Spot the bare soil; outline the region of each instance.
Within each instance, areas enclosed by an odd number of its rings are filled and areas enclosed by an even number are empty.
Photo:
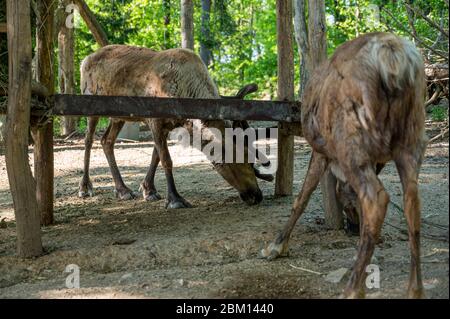
[[[341,268],[350,269],[355,255],[358,237],[348,235],[343,231],[327,230],[323,222],[323,207],[319,189],[314,193],[306,212],[297,225],[290,242],[290,257],[269,261],[258,258],[259,250],[274,237],[288,219],[294,197],[273,198],[273,183],[259,182],[265,198],[261,205],[249,207],[240,201],[238,194],[215,172],[203,156],[197,153],[192,154],[176,145],[170,146],[175,168],[175,177],[180,193],[195,206],[191,209],[169,210],[164,209],[164,200],[152,203],[141,200],[119,201],[114,198],[112,180],[100,144],[96,142],[92,151],[91,174],[96,196],[85,199],[77,198],[78,183],[82,172],[83,144],[81,139],[55,145],[55,225],[42,228],[43,242],[46,254],[30,261],[15,256],[16,232],[12,200],[8,187],[4,156],[0,156],[0,270],[0,298],[337,298],[344,287],[350,271],[336,284],[327,280],[327,274]],[[449,264],[448,227],[449,223],[448,140],[429,146],[420,177],[420,186],[422,201],[422,266],[426,293],[429,298],[449,298]],[[380,267],[381,288],[366,290],[368,298],[404,298],[409,272],[409,252],[405,220],[401,210],[390,204],[383,232],[372,262]],[[153,146],[151,142],[118,143],[116,147],[117,162],[128,185],[136,191],[147,170]],[[295,183],[294,195],[298,193],[305,174],[311,150],[303,139],[296,138]],[[394,203],[403,207],[401,185],[393,163],[382,171],[381,177]],[[64,285],[68,274],[64,272],[68,264],[78,264],[81,274],[81,289],[69,289]],[[166,192],[164,172],[159,168],[156,177],[156,185],[162,195]],[[30,164],[34,160],[30,151]]]

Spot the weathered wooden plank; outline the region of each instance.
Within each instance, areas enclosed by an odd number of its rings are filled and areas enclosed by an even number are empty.
[[[53,115],[72,116],[98,116],[128,118],[172,118],[181,119],[192,118],[210,120],[250,120],[300,122],[300,106],[298,102],[241,100],[231,99],[197,99],[118,96],[74,95],[64,95],[54,95]]]
[[[0,33],[6,33],[7,31],[7,24],[3,22],[1,23],[0,24]]]
[[[41,117],[47,115],[45,114],[50,114],[50,105],[47,103],[40,100],[33,96],[32,95],[31,102],[31,113],[30,111],[31,116],[36,117]],[[8,96],[0,96],[0,114],[7,114],[7,112]]]

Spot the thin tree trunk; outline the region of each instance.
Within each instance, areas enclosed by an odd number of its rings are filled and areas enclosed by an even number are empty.
[[[74,65],[74,28],[67,26],[65,22],[68,15],[68,13],[64,10],[68,4],[73,2],[70,0],[61,0],[60,3],[62,7],[61,13],[59,18],[62,23],[59,24],[58,45],[59,70],[58,74],[59,78],[59,88],[61,94],[75,94]],[[62,117],[62,134],[67,135],[73,132],[76,129],[77,117]]]
[[[171,3],[170,5],[170,0],[163,0],[162,3],[163,8],[164,12],[164,44],[163,44],[165,49],[167,49],[171,48],[171,33],[169,29],[171,20],[170,9]]]
[[[31,90],[31,72],[32,50],[30,16],[30,0],[7,0],[8,42],[9,66],[9,82],[8,111],[6,149],[6,163],[8,178],[13,199],[16,223],[17,243],[17,250],[19,257],[34,257],[42,254],[42,247],[40,225],[40,217],[36,197],[36,185],[31,172],[28,155],[28,143],[30,116]]]
[[[201,24],[200,50],[200,56],[206,66],[209,66],[212,60],[212,55],[210,46],[211,44],[210,18],[211,6],[211,0],[201,0],[202,7]]]
[[[294,9],[295,13],[294,18],[294,23],[295,37],[298,47],[298,52],[300,59],[300,80],[299,93],[300,101],[302,101],[305,88],[307,82],[309,77],[309,71],[311,68],[311,63],[309,55],[309,45],[308,32],[306,20],[306,4],[305,0],[294,0]]]
[[[33,138],[35,143],[34,152],[34,159],[35,165],[34,169],[36,181],[36,195],[38,206],[41,216],[41,225],[48,225],[53,223],[53,190],[54,168],[53,139],[53,123],[52,119],[48,119],[46,123],[32,128]],[[53,38],[54,4],[54,0],[40,0],[37,4],[40,18],[37,22],[37,33],[36,37],[37,49],[37,53],[36,78],[37,82],[45,86],[49,94],[53,96],[54,90],[53,51]]]
[[[93,13],[89,8],[86,3],[82,0],[72,0],[79,10],[81,16],[86,23],[89,29],[93,35],[97,43],[102,47],[108,45],[108,39],[106,34]]]
[[[324,61],[327,57],[326,27],[325,8],[325,0],[309,0],[308,6],[309,8],[308,31],[311,64],[309,70],[310,73]],[[327,170],[321,180],[321,188],[323,199],[325,213],[326,227],[333,229],[342,229],[344,225],[343,220],[342,208],[337,198],[336,191],[337,180],[330,170]]]
[[[309,48],[310,50],[311,70],[319,66],[323,61],[327,59],[326,27],[325,10],[325,0],[309,0],[308,8],[309,8],[308,30]]]
[[[278,99],[283,101],[285,100],[292,101],[294,98],[294,66],[292,30],[292,1],[277,0],[277,37],[278,59]],[[279,123],[278,128],[278,166],[276,174],[275,196],[284,196],[292,194],[293,180],[294,136],[287,133],[288,131],[286,123]]]
[[[186,48],[194,51],[194,20],[193,22],[194,9],[193,0],[181,0],[181,36],[182,48]]]

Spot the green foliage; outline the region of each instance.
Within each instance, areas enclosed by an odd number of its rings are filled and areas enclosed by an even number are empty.
[[[433,121],[435,121],[440,122],[445,120],[448,119],[448,107],[436,106],[432,108],[431,113],[431,117]]]

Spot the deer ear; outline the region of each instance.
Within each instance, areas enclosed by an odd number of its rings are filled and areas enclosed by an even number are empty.
[[[260,179],[263,180],[270,182],[272,182],[274,180],[274,176],[271,174],[264,174],[259,171],[255,166],[254,168],[255,176]]]
[[[252,83],[246,85],[238,91],[238,92],[235,97],[238,99],[244,99],[246,95],[248,95],[257,91],[258,89],[258,85],[254,83]]]

